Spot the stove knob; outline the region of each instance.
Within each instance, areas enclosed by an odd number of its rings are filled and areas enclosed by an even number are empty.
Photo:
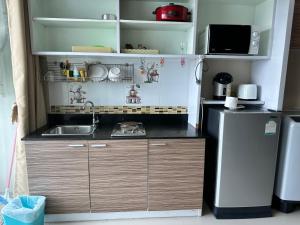
[[[252,46],[254,47],[258,47],[258,41],[252,41]]]
[[[259,32],[255,31],[252,33],[253,38],[254,37],[255,38],[259,37]]]

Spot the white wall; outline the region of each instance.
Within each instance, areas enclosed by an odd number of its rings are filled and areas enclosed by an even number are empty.
[[[283,106],[283,101],[285,82],[287,67],[289,48],[292,23],[294,7],[294,0],[276,0],[276,8],[274,26],[272,46],[273,46],[271,55],[270,56],[270,60],[253,62],[252,67],[252,82],[262,87],[260,95],[261,100],[265,101],[265,108],[274,110],[281,111]]]

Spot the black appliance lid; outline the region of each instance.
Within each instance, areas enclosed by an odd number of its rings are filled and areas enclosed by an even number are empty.
[[[222,73],[218,73],[214,78],[213,81],[218,83],[226,85],[231,83],[233,82],[233,78],[232,75],[228,74],[230,73],[220,72]]]

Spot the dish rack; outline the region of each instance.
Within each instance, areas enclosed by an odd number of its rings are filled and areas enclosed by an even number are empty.
[[[70,77],[63,74],[63,70],[59,67],[60,62],[48,62],[48,72],[43,76],[43,80],[47,82],[100,82],[113,82],[111,83],[118,82],[132,82],[134,79],[134,64],[100,64],[106,67],[108,71],[112,68],[116,67],[120,69],[120,75],[118,79],[110,80],[108,77],[104,79],[101,77],[94,76],[92,77],[87,76],[74,78],[76,77]],[[87,67],[86,63],[72,63],[72,65],[77,67],[78,68],[87,68]],[[90,63],[93,64],[95,63]]]

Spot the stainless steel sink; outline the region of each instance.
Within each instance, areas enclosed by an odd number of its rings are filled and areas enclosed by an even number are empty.
[[[94,127],[91,125],[60,125],[62,126],[58,126],[51,128],[43,133],[42,132],[42,136],[57,136],[74,135],[89,135],[93,134],[94,130]]]

